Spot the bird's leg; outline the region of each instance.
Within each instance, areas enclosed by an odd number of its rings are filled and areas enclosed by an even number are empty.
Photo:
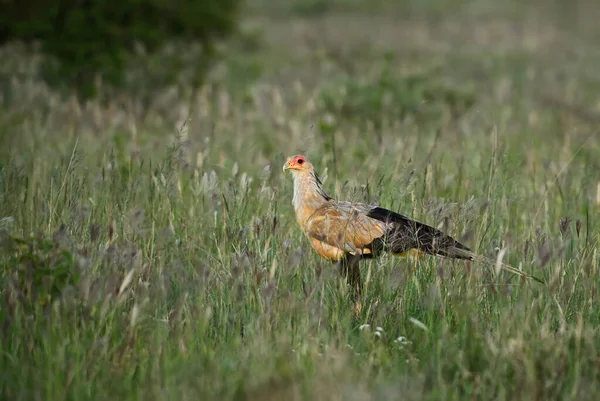
[[[346,277],[348,283],[351,287],[354,294],[355,302],[355,312],[357,316],[362,309],[362,305],[361,296],[362,291],[361,278],[359,264],[361,257],[360,255],[346,255],[342,260],[340,266],[340,272],[342,277]]]

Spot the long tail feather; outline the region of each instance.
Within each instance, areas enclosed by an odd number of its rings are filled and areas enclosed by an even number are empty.
[[[459,259],[471,260],[476,263],[486,264],[494,266],[498,263],[481,255],[477,255],[464,245],[435,228],[408,218],[405,216],[383,208],[375,207],[368,214],[369,217],[388,223],[391,226],[386,234],[386,242],[383,248],[395,254],[402,254],[412,249],[416,249],[425,253]],[[516,275],[522,276],[543,283],[541,279],[524,272],[504,263],[500,263],[501,268]]]
[[[367,216],[384,222],[389,225],[384,238],[384,249],[395,254],[401,254],[412,249],[417,249],[428,254],[448,256],[447,251],[453,248],[469,251],[469,248],[466,247],[437,229],[420,222],[410,219],[405,216],[383,208],[375,207],[368,212]],[[457,258],[468,259],[468,257],[457,254],[451,257]]]
[[[448,250],[448,256],[453,257],[457,257],[470,260],[476,263],[487,264],[492,266],[496,266],[498,262],[484,256],[476,254],[470,250],[466,250],[458,248],[452,248]],[[545,282],[539,278],[525,272],[507,264],[500,261],[500,267],[505,270],[511,273],[534,280],[541,283]]]

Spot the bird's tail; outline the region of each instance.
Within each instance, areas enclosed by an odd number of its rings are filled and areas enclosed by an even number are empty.
[[[544,283],[540,279],[504,263],[495,261],[473,252],[467,247],[441,231],[435,228],[408,218],[392,211],[378,207],[373,209],[368,213],[369,217],[388,223],[389,227],[385,237],[386,241],[382,248],[398,256],[415,249],[421,252],[433,255],[439,255],[452,258],[468,260],[478,263],[499,267],[511,273]]]
[[[514,274],[531,279],[544,284],[544,281],[536,277],[516,268],[500,261],[495,261],[491,259],[481,255],[476,254],[470,250],[456,247],[451,247],[447,249],[446,248],[445,252],[447,256],[461,259],[465,259],[470,260],[476,263],[485,264],[492,266],[498,266],[502,269]]]

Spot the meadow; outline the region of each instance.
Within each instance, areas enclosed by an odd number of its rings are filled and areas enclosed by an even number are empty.
[[[0,49],[2,85],[0,101],[0,395],[9,400],[452,400],[596,400],[600,391],[600,310],[595,292],[599,292],[600,124],[600,7],[592,2],[459,0],[392,3],[381,1],[251,1],[243,17],[241,33],[223,45],[227,53],[199,92],[185,86],[185,70],[180,85],[160,89],[149,79],[130,73],[132,90],[82,104],[59,95],[37,79],[37,61],[15,45]],[[303,153],[314,163],[329,193],[339,199],[375,203],[440,228],[483,255],[502,260],[544,279],[545,284],[525,281],[490,267],[432,257],[416,259],[386,257],[361,264],[365,288],[362,313],[355,317],[351,295],[336,267],[318,258],[297,225],[292,211],[292,178],[281,171],[286,157]],[[183,49],[173,48],[160,57],[193,57]],[[160,58],[147,65],[147,71],[157,71],[163,65]]]

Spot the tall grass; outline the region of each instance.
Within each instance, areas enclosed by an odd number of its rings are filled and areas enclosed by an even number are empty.
[[[91,399],[321,399],[325,400],[408,399],[597,399],[600,375],[598,236],[598,140],[595,125],[568,109],[539,102],[538,88],[574,106],[592,97],[590,78],[577,69],[595,62],[590,53],[560,67],[571,73],[564,81],[555,81],[544,49],[521,48],[499,18],[499,25],[471,27],[502,35],[504,48],[482,46],[475,37],[462,46],[464,31],[425,24],[413,26],[430,39],[418,55],[410,48],[392,48],[395,58],[378,53],[364,58],[331,28],[322,48],[306,53],[302,66],[293,59],[270,60],[271,52],[311,38],[281,36],[278,43],[267,31],[281,32],[276,22],[265,27],[263,76],[239,91],[243,65],[257,60],[234,46],[232,56],[190,107],[170,91],[158,91],[152,108],[141,114],[133,99],[83,105],[59,99],[33,78],[13,81],[0,114],[3,146],[0,173],[1,288],[0,393],[10,400]],[[522,281],[491,268],[434,258],[414,260],[385,257],[361,265],[366,287],[362,314],[355,318],[349,290],[333,266],[317,258],[298,228],[291,207],[292,183],[280,170],[286,156],[304,152],[318,169],[329,192],[339,198],[376,203],[441,228],[490,258],[503,251],[505,261],[544,278],[546,285]],[[377,24],[388,34],[404,28],[381,19]],[[271,73],[284,65],[297,73],[298,80],[286,79],[287,72]],[[541,41],[553,36],[536,30],[524,33]],[[374,20],[369,15],[358,28],[370,33]],[[573,43],[554,49],[556,56],[575,48]],[[357,71],[343,70],[349,56]],[[441,43],[458,45],[451,55]],[[393,109],[400,97],[405,113]],[[332,55],[340,42],[349,48]],[[582,97],[569,97],[575,87]]]

